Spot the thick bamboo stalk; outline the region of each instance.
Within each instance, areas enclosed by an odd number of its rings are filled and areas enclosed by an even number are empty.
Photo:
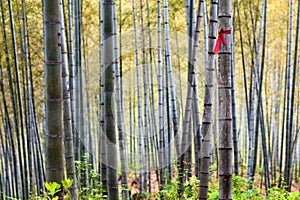
[[[103,70],[104,79],[104,130],[106,137],[106,150],[107,172],[107,183],[108,199],[118,199],[118,176],[117,172],[118,168],[117,147],[117,136],[115,128],[114,114],[115,110],[114,101],[114,85],[115,80],[114,57],[114,38],[113,40],[114,33],[113,12],[113,8],[115,5],[115,0],[104,0],[102,5],[103,7],[103,30],[102,34],[103,38],[103,57],[104,71]]]
[[[66,169],[67,174],[67,178],[73,180],[73,185],[69,188],[71,195],[71,199],[78,199],[76,173],[75,168],[73,142],[73,136],[71,116],[71,103],[70,99],[69,80],[69,74],[68,63],[66,43],[64,19],[62,0],[60,0],[60,7],[61,27],[61,31],[62,35],[61,40],[62,65],[62,73],[63,95],[63,111],[64,145],[64,153]]]
[[[218,116],[219,126],[219,150],[220,154],[219,169],[219,199],[232,199],[232,119],[231,96],[231,87],[232,89],[231,80],[231,56],[232,50],[230,45],[231,43],[231,34],[225,34],[226,45],[222,45],[218,57],[219,60],[218,65],[218,80],[219,112]],[[225,30],[232,30],[231,11],[231,0],[219,0],[219,12],[218,16],[219,22],[219,27]]]
[[[205,69],[205,84],[204,105],[204,109],[202,123],[202,132],[203,136],[201,148],[200,165],[200,172],[199,170],[200,178],[200,188],[199,199],[207,199],[208,197],[209,166],[211,147],[211,141],[212,131],[216,132],[215,131],[212,126],[212,112],[213,98],[212,100],[213,94],[214,81],[215,65],[215,54],[213,50],[215,45],[217,30],[217,20],[218,0],[210,0],[210,19],[209,24],[208,47],[208,63]]]
[[[61,55],[61,40],[60,13],[59,0],[44,0],[44,22],[45,62],[46,96],[46,124],[47,128],[46,137],[46,178],[48,182],[54,182],[61,183],[64,177],[63,147],[63,142],[62,138],[63,134],[62,125],[62,80],[61,73],[62,75],[61,62],[62,62]],[[63,192],[58,192],[59,199],[63,199]]]

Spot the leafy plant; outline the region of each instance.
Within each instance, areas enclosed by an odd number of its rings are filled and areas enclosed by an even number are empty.
[[[72,180],[68,178],[64,180],[63,179],[62,184],[63,188],[66,189],[70,188],[72,186],[73,180]]]
[[[46,191],[43,191],[43,194],[38,196],[36,195],[32,195],[31,194],[30,199],[41,200],[58,200],[59,198],[58,196],[54,196],[58,194],[57,193],[62,191],[63,189],[64,195],[64,200],[69,200],[70,198],[70,191],[68,190],[71,186],[73,182],[73,180],[66,178],[68,179],[63,180],[60,184],[56,182],[46,182],[45,185]]]
[[[172,181],[164,186],[162,190],[160,191],[160,195],[164,197],[164,199],[168,199],[172,200],[179,199],[197,199],[198,195],[199,185],[200,181],[194,176],[192,176],[189,180],[184,183],[184,192],[181,197],[179,194],[179,182],[177,181]]]
[[[193,199],[198,197],[198,192],[199,188],[200,180],[197,179],[196,176],[192,176],[184,185],[184,198],[193,198]]]
[[[300,196],[299,192],[290,192],[290,193],[286,191],[286,187],[285,186],[280,188],[275,186],[275,187],[270,188],[268,191],[268,199],[273,200],[291,200],[300,199]]]
[[[48,191],[48,194],[52,196],[52,197],[57,193],[61,191],[61,185],[55,182],[47,182],[45,183],[45,187]]]
[[[0,195],[1,193],[0,197],[5,198],[3,199],[15,200],[19,200],[16,198],[7,196],[2,192],[0,190]]]
[[[208,191],[208,196],[210,200],[218,200],[219,195],[219,191],[218,190],[213,188],[209,188]]]
[[[89,155],[85,154],[82,161],[76,161],[75,164],[77,176],[79,180],[84,178],[84,176],[88,176],[89,178],[89,183],[83,187],[80,188],[78,192],[79,196],[83,199],[95,200],[100,199],[106,198],[107,197],[103,195],[102,185],[102,181],[101,183],[100,181],[101,174],[97,173],[95,169],[92,169],[92,165],[88,162],[89,160]]]
[[[178,199],[178,191],[179,187],[178,185],[178,181],[171,181],[171,182],[165,185],[164,186],[162,190],[160,191],[160,195],[164,197],[166,199]]]

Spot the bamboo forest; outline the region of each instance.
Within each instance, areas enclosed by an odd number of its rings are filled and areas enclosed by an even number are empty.
[[[79,199],[94,200],[136,200],[140,199],[189,200],[201,199],[220,200],[300,200],[300,104],[299,43],[300,0],[105,0],[0,0],[0,83],[0,200],[75,200]]]

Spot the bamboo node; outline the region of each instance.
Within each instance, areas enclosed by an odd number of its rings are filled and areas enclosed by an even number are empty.
[[[47,102],[61,102],[62,100],[62,98],[47,98]]]
[[[46,134],[47,137],[52,138],[62,138],[62,135],[58,134],[52,134],[54,135],[50,134]]]
[[[44,20],[43,23],[48,24],[61,24],[61,22],[60,21],[48,20]]]
[[[63,62],[61,61],[44,61],[45,64],[52,65],[63,64]]]

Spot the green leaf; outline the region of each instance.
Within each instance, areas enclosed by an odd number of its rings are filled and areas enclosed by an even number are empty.
[[[45,185],[46,188],[49,192],[51,190],[51,186],[49,182],[46,182]]]
[[[46,182],[45,185],[46,189],[48,190],[50,195],[54,196],[56,193],[60,191],[60,189],[61,185],[55,182]]]
[[[64,189],[66,189],[70,188],[73,182],[74,181],[68,178],[64,180],[63,179],[62,184]]]

